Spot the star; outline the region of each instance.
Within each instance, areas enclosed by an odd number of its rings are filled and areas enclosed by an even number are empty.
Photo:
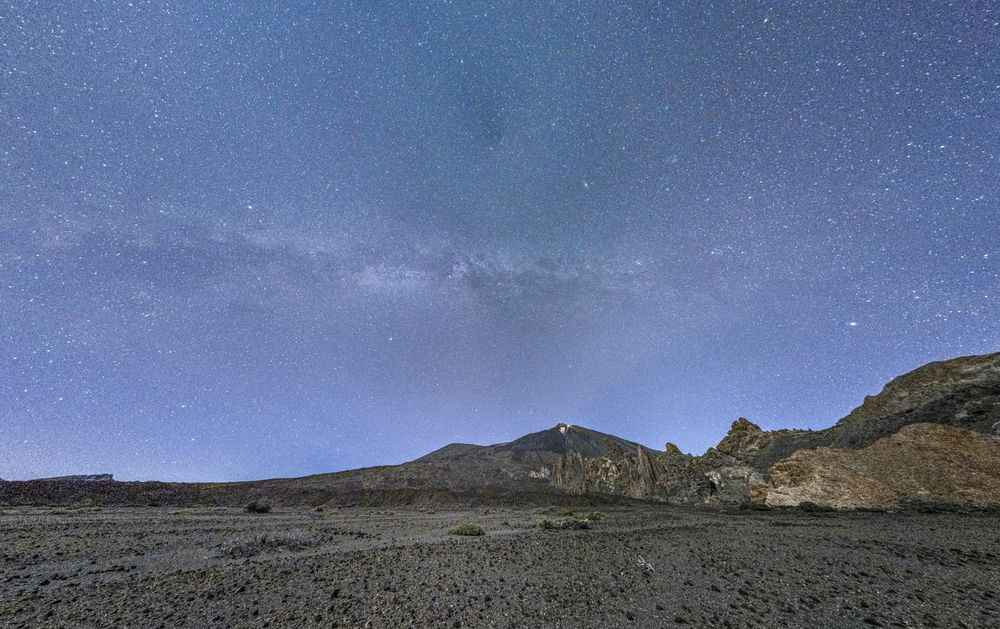
[[[551,426],[559,417],[643,443],[675,442],[688,452],[715,446],[737,411],[780,426],[791,417],[831,418],[894,374],[933,360],[1000,350],[998,271],[996,77],[985,60],[1000,55],[991,3],[852,3],[849,7],[780,0],[768,7],[717,3],[538,3],[527,21],[517,3],[491,1],[487,16],[456,3],[261,3],[249,11],[203,4],[141,20],[125,3],[6,3],[1,7],[4,139],[0,151],[0,348],[0,411],[5,479],[111,470],[118,479],[219,480],[301,475],[409,460],[451,441],[504,441]],[[864,333],[864,343],[844,343],[844,327]],[[189,455],[195,434],[201,460]]]

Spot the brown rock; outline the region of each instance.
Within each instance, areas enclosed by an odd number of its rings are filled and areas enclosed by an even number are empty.
[[[671,442],[667,442],[665,446],[665,454],[669,456],[683,456],[684,454],[677,445]]]
[[[728,433],[720,442],[716,448],[721,453],[736,457],[743,457],[756,451],[760,448],[764,432],[759,426],[744,418],[740,418],[733,422]]]
[[[897,433],[879,440],[867,447],[857,450],[826,448],[799,451],[771,468],[764,502],[771,506],[794,506],[806,502],[836,508],[895,508],[911,501],[979,506],[1000,505],[1000,438],[953,426],[923,423],[906,426]]]

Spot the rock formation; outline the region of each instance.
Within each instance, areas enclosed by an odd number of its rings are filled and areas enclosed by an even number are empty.
[[[822,448],[797,451],[790,457],[777,463],[769,470],[767,487],[762,499],[768,506],[794,506],[807,502],[834,508],[897,508],[909,502],[977,506],[1000,505],[1000,438],[945,424],[918,423],[910,425],[861,449]]]
[[[583,457],[570,453],[562,455],[551,480],[553,484],[570,493],[604,492],[679,503],[726,504],[760,503],[792,505],[805,501],[834,506],[881,506],[901,504],[909,490],[917,492],[916,485],[895,485],[886,479],[868,478],[856,470],[867,469],[858,462],[851,468],[845,461],[870,461],[881,456],[892,457],[893,463],[884,469],[905,470],[906,458],[937,448],[943,457],[962,458],[948,452],[965,444],[977,444],[979,453],[991,443],[980,436],[1000,434],[1000,353],[931,363],[889,382],[878,395],[867,397],[862,405],[826,430],[787,430],[765,431],[745,418],[737,419],[718,445],[697,458],[684,454],[669,442],[664,453],[655,454],[640,446],[634,454],[622,453],[614,459],[606,457]],[[926,428],[901,433],[906,426],[929,423],[948,426],[974,437],[945,439],[948,433]],[[981,503],[986,493],[973,500],[961,493],[958,481],[952,493],[956,503]],[[930,499],[947,501],[947,483],[939,483],[940,491],[929,493]],[[946,468],[950,478],[961,480],[958,468]],[[838,484],[833,479],[842,481],[840,494],[830,488]]]

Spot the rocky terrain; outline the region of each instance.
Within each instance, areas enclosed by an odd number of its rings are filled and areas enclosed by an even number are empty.
[[[603,508],[588,529],[541,528],[539,522],[582,521],[582,514],[560,515],[562,507],[445,510],[364,508],[284,508],[258,515],[231,508],[5,508],[0,515],[0,626],[7,627],[518,627],[994,627],[1000,625],[1000,520],[990,515],[724,510],[646,504],[627,508]],[[448,535],[449,528],[467,520],[481,525],[486,534],[476,537]]]
[[[895,380],[829,429],[768,431],[740,418],[715,448],[697,457],[668,444],[663,451],[566,423],[499,445],[452,444],[410,463],[298,478],[236,483],[120,482],[103,473],[0,484],[0,627],[276,627],[287,626],[364,627],[432,626],[439,627],[869,627],[873,626],[1000,627],[1000,384],[1000,353],[930,364]]]
[[[576,504],[607,504],[641,500],[694,505],[795,505],[804,502],[839,508],[898,508],[918,502],[976,506],[1000,505],[1000,475],[994,464],[1000,430],[1000,357],[1000,353],[931,363],[892,381],[827,430],[765,430],[746,419],[736,420],[718,445],[699,456],[686,455],[669,442],[663,452],[579,426],[563,424],[506,443],[487,446],[454,443],[409,463],[297,478],[235,483],[122,483],[106,474],[20,482],[0,482],[0,505],[177,505],[238,506],[262,497],[280,505],[543,505],[559,500]],[[929,476],[920,469],[927,460],[939,461],[940,476]]]

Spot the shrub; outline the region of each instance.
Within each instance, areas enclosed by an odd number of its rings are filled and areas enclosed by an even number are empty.
[[[221,556],[236,557],[250,557],[266,551],[274,551],[282,548],[294,551],[321,544],[324,540],[321,536],[313,532],[301,530],[290,530],[281,532],[256,534],[248,537],[236,537],[225,542],[216,548],[217,554]]]
[[[598,511],[594,511],[579,515],[578,518],[579,519],[590,522],[597,522],[603,520],[605,516],[602,512]]]
[[[261,499],[257,499],[246,505],[245,510],[247,513],[260,514],[270,513],[272,509],[271,505],[267,502]]]
[[[566,508],[562,508],[557,514],[557,516],[562,517],[570,517],[574,516],[574,512],[572,509]]]
[[[449,529],[449,534],[463,536],[480,536],[484,535],[484,530],[480,525],[469,522],[463,522]]]

